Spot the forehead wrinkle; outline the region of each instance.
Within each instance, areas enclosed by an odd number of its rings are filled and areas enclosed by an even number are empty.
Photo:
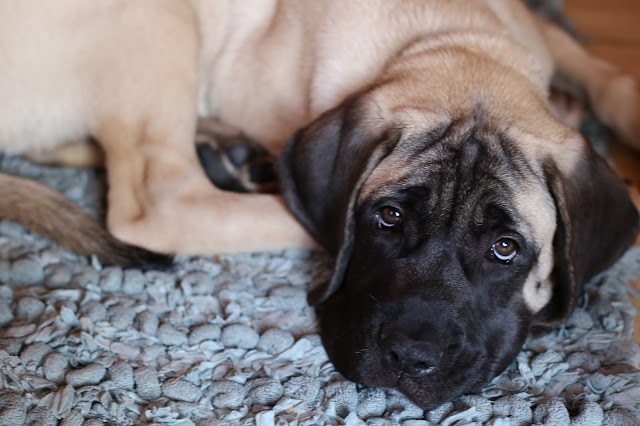
[[[503,132],[492,132],[485,127],[478,129],[473,121],[466,120],[453,120],[442,124],[426,133],[414,134],[404,137],[389,156],[381,161],[363,187],[358,199],[359,204],[370,198],[389,196],[405,187],[434,184],[434,174],[442,177],[443,171],[448,173],[444,181],[466,183],[470,190],[476,181],[465,175],[472,171],[484,181],[494,180],[500,183],[497,187],[514,188],[541,176],[540,172],[528,162],[523,154],[513,142]],[[456,158],[462,152],[470,139],[476,140],[481,152],[473,156],[473,161],[463,164]]]
[[[555,230],[555,206],[547,188],[546,183],[539,166],[535,159],[528,158],[521,150],[518,145],[501,133],[490,146],[501,159],[502,171],[500,176],[504,181],[503,187],[508,194],[498,198],[501,205],[509,211],[513,221],[517,225],[517,229],[528,241],[533,242],[538,249],[542,249],[551,244]]]
[[[492,173],[488,173],[483,178],[484,184],[480,184],[476,179],[468,179],[462,184],[450,209],[450,224],[458,224],[453,228],[465,229],[470,225],[476,228],[480,228],[488,225],[487,220],[487,209],[492,205],[501,210],[507,217],[510,223],[518,223],[517,218],[517,211],[512,204],[507,200],[512,199],[512,188],[500,177]]]
[[[356,201],[359,205],[370,196],[384,196],[393,191],[389,184],[390,182],[395,187],[408,177],[409,169],[401,166],[408,164],[413,159],[420,156],[423,152],[427,151],[432,144],[437,142],[442,139],[444,135],[448,133],[452,127],[452,121],[445,121],[425,132],[417,132],[407,135],[403,134],[409,129],[399,126],[393,127],[400,132],[400,140],[387,157],[382,159],[365,182],[361,189]]]
[[[443,122],[427,131],[422,131],[414,132],[404,135],[394,150],[394,155],[401,161],[407,162],[420,157],[433,149],[437,149],[442,146],[457,140],[465,139],[473,131],[473,124],[466,120],[458,119],[454,119],[449,121]]]
[[[528,240],[534,241],[539,248],[551,244],[556,225],[555,216],[555,205],[550,195],[539,163],[523,153],[518,144],[514,143],[506,134],[500,133],[496,139],[496,146],[502,153],[512,173],[504,175],[509,181],[508,186],[512,188],[511,195],[512,203],[516,210],[521,231]]]
[[[475,225],[481,225],[484,219],[484,209],[488,203],[481,202],[486,198],[509,213],[511,217],[515,216],[513,206],[507,200],[513,200],[512,190],[514,183],[508,167],[504,167],[503,162],[493,160],[487,152],[485,144],[477,142],[478,149],[474,150],[467,159],[463,159],[466,150],[463,146],[467,141],[462,143],[442,144],[415,158],[409,164],[409,171],[423,170],[423,172],[406,174],[396,187],[396,191],[411,186],[423,186],[431,189],[430,193],[433,198],[428,204],[432,209],[424,215],[429,216],[432,224],[440,223],[440,225],[449,228],[456,223],[471,221]]]

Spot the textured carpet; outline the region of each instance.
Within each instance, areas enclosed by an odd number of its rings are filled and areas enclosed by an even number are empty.
[[[321,346],[313,309],[306,304],[306,291],[328,275],[331,260],[322,253],[293,251],[179,259],[173,270],[162,272],[102,267],[95,260],[80,258],[16,224],[0,220],[0,425],[58,425],[141,424],[175,425],[255,424],[259,425],[358,424],[456,425],[471,424],[512,425],[640,425],[640,348],[631,340],[636,312],[627,298],[629,279],[640,280],[640,249],[631,249],[619,263],[592,281],[568,323],[539,338],[529,339],[513,364],[479,395],[464,396],[427,414],[396,392],[361,388],[335,373]],[[99,216],[102,210],[103,176],[95,171],[36,167],[17,157],[0,157],[0,170],[32,178],[48,184]],[[593,122],[584,129],[601,152],[606,152],[606,132]]]

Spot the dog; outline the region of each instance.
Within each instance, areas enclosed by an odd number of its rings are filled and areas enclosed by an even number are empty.
[[[552,79],[558,75],[577,84],[599,119],[630,145],[640,149],[640,93],[632,77],[589,55],[562,30],[535,17],[520,2],[507,0],[317,0],[309,3],[295,0],[140,0],[1,1],[0,6],[0,150],[58,164],[105,165],[108,182],[107,234],[49,190],[4,174],[0,179],[0,214],[23,222],[83,254],[95,254],[101,259],[125,262],[131,244],[158,253],[196,254],[322,246],[337,257],[331,280],[310,293],[310,301],[321,305],[323,343],[338,372],[362,385],[398,389],[426,410],[463,394],[478,390],[511,363],[531,327],[562,323],[571,312],[585,282],[614,262],[633,242],[638,230],[638,215],[624,185],[550,101]],[[218,124],[241,131],[239,139],[255,140],[279,158],[280,195],[259,193],[243,194],[222,190],[209,182],[193,145],[198,127],[215,142]],[[217,164],[241,166],[251,155],[234,155],[214,143]],[[138,248],[139,260],[154,254]],[[64,222],[74,224],[60,234]]]

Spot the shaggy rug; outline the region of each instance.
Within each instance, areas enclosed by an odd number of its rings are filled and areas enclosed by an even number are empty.
[[[503,425],[640,425],[640,349],[631,338],[636,313],[628,298],[630,280],[640,280],[640,248],[631,249],[614,267],[592,280],[570,321],[544,336],[528,340],[513,364],[478,395],[467,395],[427,413],[394,391],[362,388],[336,374],[320,342],[314,311],[306,302],[307,289],[326,278],[332,262],[325,254],[301,251],[180,258],[170,271],[147,271],[101,266],[96,260],[79,257],[14,223],[0,220],[0,425],[207,425],[230,424],[262,425],[360,424],[453,425],[480,424]],[[100,217],[104,185],[103,175],[97,171],[38,167],[16,157],[0,157],[0,170],[38,180],[54,188]],[[583,130],[604,154],[608,135],[593,121]]]

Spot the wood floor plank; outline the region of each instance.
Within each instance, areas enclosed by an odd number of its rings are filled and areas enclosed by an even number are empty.
[[[631,73],[640,80],[640,42],[633,45],[620,45],[613,43],[603,43],[589,42],[584,44],[589,52],[616,65],[620,68]],[[640,17],[638,26],[640,26]]]
[[[640,0],[565,0],[565,9],[567,13],[577,24],[579,32],[585,35],[588,40],[596,42],[614,42],[622,44],[640,43]]]

